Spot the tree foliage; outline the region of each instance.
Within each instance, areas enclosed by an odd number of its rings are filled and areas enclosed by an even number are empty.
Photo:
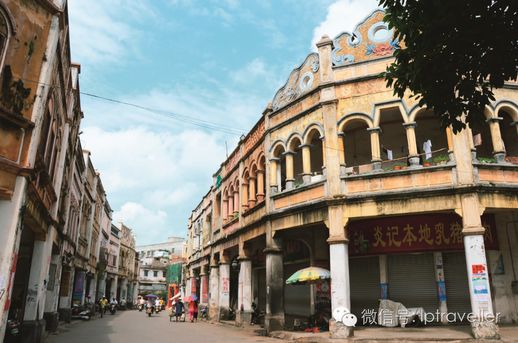
[[[394,88],[394,94],[402,97],[407,90],[419,101],[419,105],[432,109],[440,118],[443,126],[452,125],[454,132],[460,131],[466,124],[483,120],[484,107],[494,100],[493,88],[502,88],[505,81],[516,80],[518,61],[518,0],[379,0],[380,5],[384,7],[386,12],[385,20],[395,32],[395,38],[400,41],[400,48],[394,52],[395,61],[389,66],[384,74],[388,86]],[[466,120],[462,119],[462,114],[466,114]]]

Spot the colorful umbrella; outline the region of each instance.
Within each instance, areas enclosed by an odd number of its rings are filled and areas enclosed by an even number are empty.
[[[331,279],[330,271],[323,268],[317,267],[308,267],[303,269],[299,270],[293,274],[286,280],[286,284],[294,285],[295,284],[301,284],[315,282],[321,280]]]
[[[198,297],[197,296],[193,294],[193,295],[190,296],[185,299],[186,302],[193,302],[198,300]]]

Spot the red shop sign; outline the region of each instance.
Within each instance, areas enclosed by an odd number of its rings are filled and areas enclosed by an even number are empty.
[[[348,231],[350,255],[354,256],[393,253],[430,251],[463,250],[462,218],[454,214],[434,214],[432,215],[420,215],[392,217],[351,222],[348,226]],[[485,228],[485,247],[489,250],[498,250],[498,246],[494,216],[490,214],[482,215],[482,223]]]

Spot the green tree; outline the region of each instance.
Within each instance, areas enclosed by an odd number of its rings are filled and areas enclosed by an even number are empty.
[[[443,126],[452,125],[454,132],[459,131],[466,126],[461,117],[465,112],[467,124],[483,120],[483,110],[494,98],[493,89],[503,87],[505,81],[517,79],[518,54],[518,0],[379,0],[380,6],[384,6],[386,13],[385,20],[395,32],[395,37],[401,44],[400,48],[394,52],[395,61],[389,66],[384,74],[388,86],[394,88],[394,94],[402,97],[407,90],[419,101],[419,105],[432,109],[440,118]]]

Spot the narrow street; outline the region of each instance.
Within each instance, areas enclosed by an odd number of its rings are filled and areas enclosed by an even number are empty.
[[[206,322],[191,323],[187,322],[170,322],[167,312],[163,311],[148,318],[144,312],[132,311],[121,311],[114,315],[107,314],[104,318],[97,318],[90,321],[75,322],[66,328],[60,330],[59,334],[47,336],[46,343],[66,343],[70,342],[81,343],[113,343],[144,342],[148,343],[168,341],[178,343],[187,342],[191,343],[198,342],[283,342],[279,340],[261,336],[252,336],[247,332],[237,328],[226,327]]]

